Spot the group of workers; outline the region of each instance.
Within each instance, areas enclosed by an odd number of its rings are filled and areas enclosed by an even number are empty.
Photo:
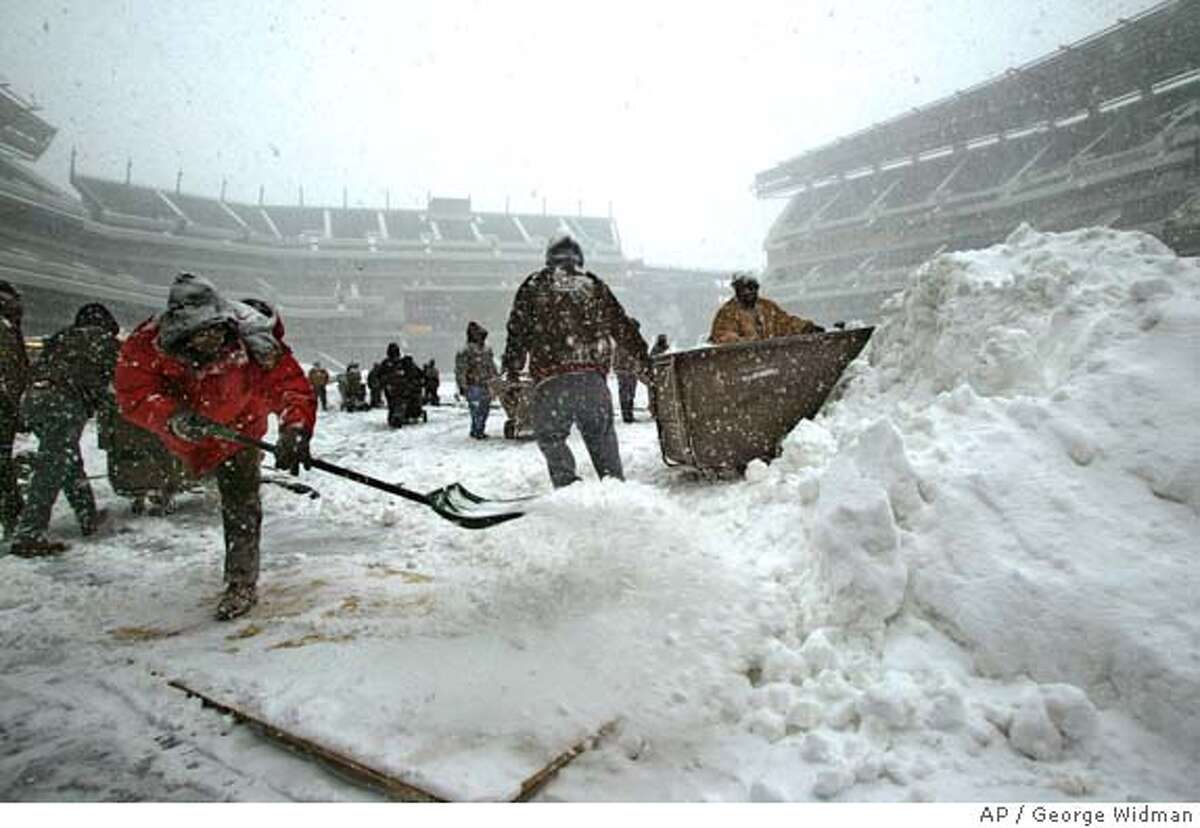
[[[419,368],[411,355],[401,355],[398,343],[388,343],[385,359],[374,364],[367,374],[365,385],[360,365],[356,362],[349,363],[344,371],[336,376],[343,411],[360,411],[375,408],[386,402],[389,411],[388,422],[395,427],[424,417],[423,407],[427,405],[440,406],[439,388],[440,376],[433,358]],[[331,379],[329,371],[317,360],[306,374],[313,387],[322,410],[328,410],[328,387]]]
[[[220,494],[225,553],[224,590],[215,614],[222,621],[242,616],[256,604],[262,512],[259,492],[261,453],[252,443],[266,435],[270,414],[278,419],[275,466],[294,474],[311,466],[310,446],[319,404],[327,408],[328,371],[317,362],[306,375],[292,354],[278,313],[261,299],[228,300],[204,277],[182,272],[171,286],[165,311],[139,324],[121,344],[114,316],[99,302],[83,305],[70,326],[48,338],[34,365],[29,365],[21,329],[21,296],[13,286],[0,280],[0,517],[12,554],[29,557],[60,553],[67,545],[46,536],[52,506],[60,491],[66,495],[84,535],[94,534],[107,517],[97,506],[78,449],[84,425],[100,405],[114,405],[122,418],[154,435],[194,478],[214,477]],[[624,479],[607,377],[610,368],[617,374],[622,418],[631,422],[636,381],[648,384],[652,414],[656,405],[649,360],[670,347],[662,334],[650,350],[636,323],[599,276],[584,269],[583,249],[572,237],[563,235],[548,244],[544,267],[529,275],[517,289],[508,319],[501,375],[481,324],[470,322],[465,347],[456,355],[455,380],[470,409],[470,437],[483,440],[493,380],[502,377],[515,388],[526,374],[533,380],[529,409],[534,435],[555,488],[578,481],[575,458],[566,443],[571,427],[578,427],[598,477]],[[718,309],[709,340],[716,344],[823,330],[758,296],[754,278],[738,274],[733,282],[735,297]],[[393,343],[376,371],[391,421],[400,424],[412,414],[409,399],[437,402],[437,372],[432,360],[422,370]],[[13,460],[13,439],[22,420],[40,440],[27,497],[23,500]]]

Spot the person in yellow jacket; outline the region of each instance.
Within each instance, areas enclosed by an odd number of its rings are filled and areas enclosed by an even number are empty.
[[[713,320],[709,341],[714,344],[759,340],[792,335],[825,331],[823,327],[810,320],[789,314],[773,301],[758,297],[758,281],[751,275],[744,273],[735,273],[731,284],[736,295],[721,306]]]

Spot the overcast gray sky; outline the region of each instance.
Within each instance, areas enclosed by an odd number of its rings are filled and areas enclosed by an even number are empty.
[[[458,0],[372,3],[311,0],[3,0],[0,16],[0,73],[21,96],[35,98],[60,135],[37,169],[65,184],[71,145],[84,172],[120,179],[131,155],[135,182],[170,188],[182,167],[184,191],[216,196],[226,176],[231,200],[255,201],[261,183],[271,203],[294,203],[301,183],[307,204],[340,205],[345,185],[352,205],[382,206],[387,187],[394,207],[424,205],[426,195],[471,196],[475,209],[521,212],[555,212],[606,215],[611,204],[627,253],[653,263],[721,268],[762,266],[762,239],[783,202],[755,200],[751,190],[755,173],[822,143],[974,84],[1157,4],[1152,0],[753,0],[745,2],[485,2]]]

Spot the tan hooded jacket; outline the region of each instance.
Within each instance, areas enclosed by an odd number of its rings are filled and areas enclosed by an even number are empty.
[[[819,328],[811,321],[788,313],[771,300],[758,298],[753,308],[744,308],[734,296],[721,306],[714,318],[709,339],[714,344],[758,340],[815,332]]]

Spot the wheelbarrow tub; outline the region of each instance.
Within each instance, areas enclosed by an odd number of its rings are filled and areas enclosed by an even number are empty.
[[[660,355],[651,364],[657,399],[657,422],[661,454],[668,465],[686,465],[702,470],[744,470],[749,461],[777,457],[782,439],[802,420],[817,415],[846,366],[860,353],[874,328],[861,328],[699,348]]]
[[[502,376],[489,381],[489,390],[493,398],[499,400],[507,418],[503,427],[503,434],[506,439],[517,439],[533,436],[532,409],[532,401],[535,384],[531,378],[525,377],[513,382]]]

